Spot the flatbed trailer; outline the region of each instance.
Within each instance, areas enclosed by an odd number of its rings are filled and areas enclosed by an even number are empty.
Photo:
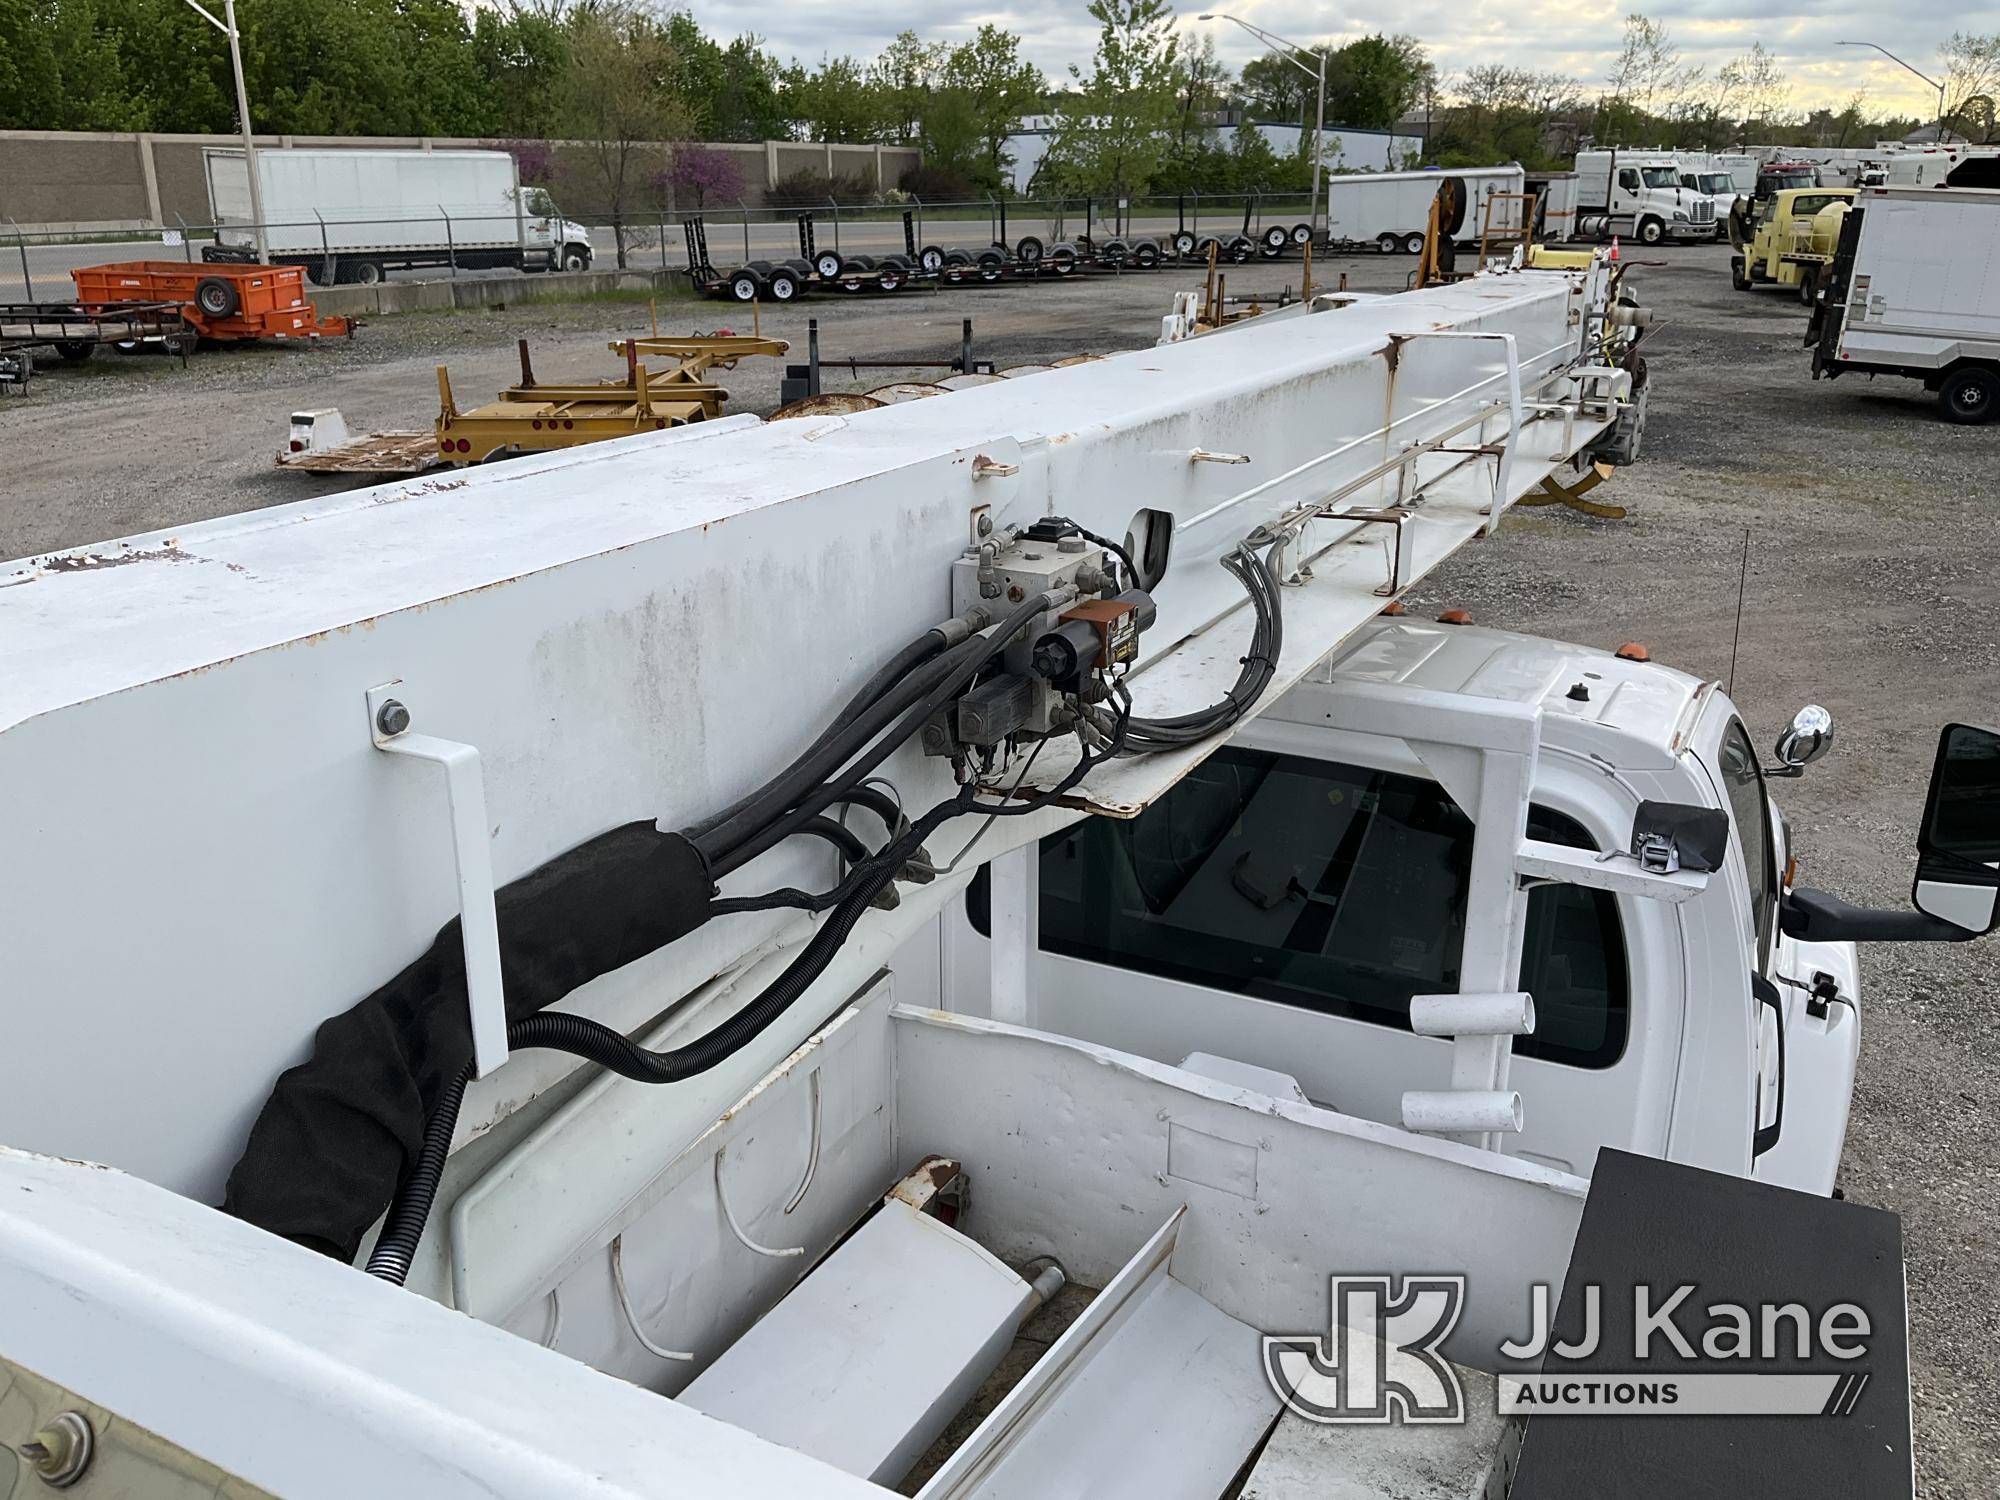
[[[129,302],[90,307],[78,303],[24,302],[0,304],[0,389],[23,392],[32,376],[34,349],[49,347],[67,364],[79,364],[90,358],[101,345],[108,343],[123,347],[157,346],[184,359],[196,341],[177,304],[165,302]]]

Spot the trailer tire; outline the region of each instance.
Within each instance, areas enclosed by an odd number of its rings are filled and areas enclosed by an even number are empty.
[[[1309,223],[1302,222],[1294,225],[1291,230],[1290,235],[1291,242],[1295,245],[1302,246],[1308,245],[1311,241],[1313,236],[1313,226]]]
[[[1467,213],[1469,198],[1466,182],[1462,177],[1450,176],[1443,179],[1439,187],[1439,228],[1441,235],[1456,236],[1463,226]]]
[[[1377,236],[1375,243],[1380,254],[1387,255],[1399,253],[1402,248],[1402,237],[1393,232],[1385,231]]]
[[[780,303],[788,303],[796,300],[801,290],[800,278],[790,267],[781,265],[773,268],[767,276],[765,286],[771,300]]]
[[[877,273],[877,286],[883,293],[893,293],[900,290],[904,284],[908,273],[906,267],[899,263],[901,257],[888,257]]]
[[[1018,241],[1015,250],[1015,255],[1023,266],[1030,269],[1038,268],[1044,256],[1045,247],[1041,239],[1035,236],[1025,236]]]
[[[1148,239],[1137,241],[1133,247],[1133,258],[1135,265],[1142,269],[1152,269],[1158,266],[1162,258],[1162,250],[1155,241]]]
[[[962,248],[954,247],[942,252],[942,264],[944,268],[957,267],[965,267],[973,264],[973,258],[970,253]]]
[[[2000,370],[1990,366],[1968,365],[1951,371],[1939,387],[1939,398],[1942,411],[1947,419],[1957,424],[1974,425],[1991,421],[2000,407]]]
[[[1266,243],[1260,243],[1258,247],[1258,253],[1261,258],[1270,261],[1277,261],[1283,257],[1285,246]]]
[[[841,270],[841,259],[838,253],[831,250],[817,250],[812,260],[813,268],[819,276],[826,280],[837,279]]]
[[[218,277],[205,277],[196,283],[193,300],[200,312],[207,318],[218,319],[231,317],[241,309],[241,298],[234,285],[226,279]],[[369,266],[373,262],[363,262]]]
[[[756,301],[763,287],[763,279],[759,273],[747,266],[730,274],[724,291],[730,299],[739,303],[750,303]]]
[[[1260,237],[1263,246],[1267,254],[1281,254],[1290,241],[1290,233],[1283,225],[1272,225],[1262,231]]]
[[[1114,237],[1103,244],[1098,250],[1097,257],[1099,264],[1114,267],[1122,266],[1130,258],[1130,247],[1124,239]]]
[[[1233,262],[1240,264],[1248,262],[1256,252],[1255,242],[1248,235],[1238,234],[1231,237],[1224,245],[1224,255]]]
[[[1753,284],[1747,271],[1744,257],[1740,255],[1731,256],[1729,264],[1731,284],[1736,291],[1747,292],[1753,290]]]
[[[1421,255],[1425,247],[1425,234],[1413,232],[1406,235],[1403,240],[1403,250],[1410,255]],[[1449,242],[1449,235],[1442,237],[1443,241]]]
[[[59,358],[66,365],[79,365],[90,359],[95,349],[94,342],[83,340],[59,341],[53,346]]]
[[[1058,277],[1065,277],[1070,275],[1076,270],[1078,258],[1074,248],[1067,245],[1057,245],[1049,251],[1046,264],[1049,270]]]
[[[1182,229],[1174,234],[1171,240],[1172,249],[1176,256],[1184,259],[1194,254],[1198,242],[1197,237],[1192,231]]]
[[[1660,244],[1665,237],[1666,229],[1665,223],[1656,217],[1649,216],[1640,220],[1637,229],[1637,237],[1642,243],[1650,246]]]
[[[1000,280],[1004,274],[1006,265],[1005,253],[997,249],[990,249],[980,253],[976,259],[977,274],[982,282],[992,283]]]
[[[944,259],[944,251],[936,245],[925,245],[919,253],[918,260],[919,267],[927,274],[935,275],[942,267]]]

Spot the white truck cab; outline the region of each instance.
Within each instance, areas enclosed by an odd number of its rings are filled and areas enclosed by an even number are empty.
[[[1694,193],[1682,184],[1681,157],[1670,152],[1605,149],[1580,151],[1575,162],[1579,180],[1579,232],[1587,238],[1629,235],[1647,244],[1709,240],[1716,236],[1717,210],[1708,193]]]
[[[1731,208],[1739,194],[1736,176],[1720,158],[1704,155],[1682,159],[1680,169],[1679,184],[1690,193],[1707,200],[1711,206],[1715,221],[1715,238],[1727,238],[1727,219]]]
[[[1683,900],[1540,880],[1527,892],[1511,985],[1532,997],[1533,1030],[1513,1038],[1511,1086],[1521,1095],[1521,1126],[1499,1149],[1586,1178],[1601,1147],[1653,1155],[1824,1195],[1835,1187],[1859,1043],[1859,982],[1854,942],[1793,937],[1781,917],[1792,846],[1748,728],[1720,686],[1642,658],[1471,626],[1382,619],[1133,821],[1090,819],[1043,840],[1039,856],[1037,1024],[1173,1064],[1198,1055],[1290,1075],[1311,1101],[1395,1126],[1406,1123],[1408,1093],[1452,1087],[1453,1042],[1412,1031],[1412,997],[1459,991],[1466,936],[1505,927],[1516,884],[1482,879],[1473,811],[1507,781],[1504,763],[1526,751],[1526,805],[1502,809],[1497,837],[1518,822],[1529,840],[1584,851],[1603,869],[1632,868],[1633,827],[1649,806],[1709,810],[1728,822],[1720,864]],[[949,1005],[978,1011],[988,966],[984,877],[946,936]],[[1831,743],[1830,720],[1811,708],[1780,745],[1798,766]]]

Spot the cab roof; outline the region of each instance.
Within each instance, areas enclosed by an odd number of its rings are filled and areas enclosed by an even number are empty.
[[[1476,626],[1439,624],[1384,618],[1363,629],[1327,661],[1328,680],[1385,683],[1543,708],[1543,740],[1629,768],[1666,768],[1685,747],[1715,685],[1679,670],[1647,661],[1627,660],[1605,650]]]

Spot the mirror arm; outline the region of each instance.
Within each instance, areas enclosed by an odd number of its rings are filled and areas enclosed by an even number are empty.
[[[1781,763],[1777,765],[1762,768],[1761,773],[1765,780],[1797,778],[1803,776],[1805,769],[1803,764]]]
[[[1784,893],[1780,899],[1779,926],[1786,935],[1802,941],[1821,942],[1938,941],[1959,942],[1972,940],[1981,934],[1918,911],[1895,911],[1861,907],[1814,888],[1795,888]]]

